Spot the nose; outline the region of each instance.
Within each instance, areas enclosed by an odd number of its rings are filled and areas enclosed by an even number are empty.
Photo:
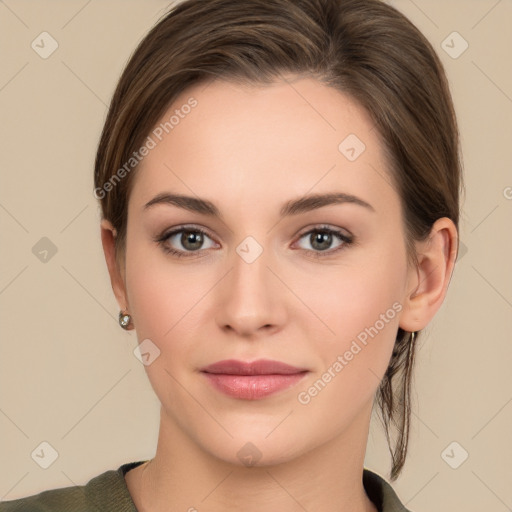
[[[277,276],[272,264],[269,251],[264,250],[254,261],[246,260],[235,251],[231,260],[232,264],[228,273],[219,284],[218,293],[216,297],[218,311],[216,317],[217,322],[220,328],[225,331],[232,331],[240,336],[251,337],[273,333],[281,329],[285,322],[286,312],[285,300],[286,288]]]

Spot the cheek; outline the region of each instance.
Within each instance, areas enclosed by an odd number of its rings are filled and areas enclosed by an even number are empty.
[[[180,328],[182,324],[187,322],[186,313],[200,297],[197,287],[199,281],[193,277],[190,265],[178,263],[165,253],[161,246],[151,239],[151,233],[140,223],[129,223],[127,234],[126,267],[126,277],[128,301],[132,311],[138,337],[140,341],[146,338],[150,339],[160,346],[163,340],[171,337],[176,329]]]
[[[161,400],[165,400],[162,393],[168,393],[170,389],[176,387],[169,374],[181,380],[190,376],[202,361],[213,359],[215,355],[207,352],[216,350],[211,343],[205,343],[205,339],[210,339],[214,324],[215,294],[214,287],[219,278],[217,269],[205,266],[199,271],[201,264],[179,263],[171,259],[159,248],[150,248],[142,244],[127,250],[126,269],[127,293],[139,343],[147,338],[158,347],[160,353],[153,363],[145,367],[150,381]]]
[[[192,328],[191,321],[192,316],[186,312],[192,312],[206,291],[197,276],[192,271],[192,266],[184,265],[180,267],[168,261],[161,255],[156,254],[161,250],[151,251],[135,250],[127,254],[126,272],[128,287],[128,298],[133,314],[138,336],[142,339],[147,338],[158,340],[170,339],[178,332]]]
[[[303,299],[305,306],[303,320],[305,330],[316,324],[322,329],[323,339],[333,344],[341,345],[376,323],[379,330],[383,328],[380,318],[384,314],[386,330],[391,323],[394,327],[398,325],[397,305],[393,309],[393,304],[401,302],[405,276],[400,262],[393,256],[387,259],[384,255],[378,264],[369,260],[358,265],[345,265],[337,267],[325,267],[312,278],[311,274],[305,273],[295,281],[294,287]],[[312,312],[317,318],[312,323]]]
[[[296,399],[304,428],[318,429],[318,418],[322,418],[322,423],[328,431],[333,434],[348,427],[363,410],[363,405],[372,401],[388,366],[396,336],[398,313],[389,302],[389,307],[382,309],[373,304],[366,310],[357,308],[347,314],[351,315],[345,324],[338,322],[337,329],[338,337],[330,344],[321,339],[316,345],[316,353],[321,357],[322,363],[317,366],[318,370],[297,392]],[[384,311],[384,321],[379,316],[381,311]],[[348,331],[355,333],[351,336]]]
[[[201,298],[207,293],[208,289],[199,276],[188,270],[166,261],[164,256],[152,254],[147,250],[135,250],[131,252],[127,251],[126,272],[128,287],[128,298],[133,315],[139,344],[148,338],[159,349],[159,355],[145,369],[153,390],[168,411],[182,411],[189,406],[186,393],[182,393],[180,383],[186,383],[184,376],[188,377],[197,357],[197,344],[194,333],[198,331]]]
[[[323,323],[323,336],[316,336],[315,351],[322,360],[312,388],[301,388],[304,392],[302,404],[311,401],[334,421],[342,416],[349,417],[356,412],[357,405],[370,399],[376,390],[388,366],[398,329],[404,280],[403,266],[399,256],[390,253],[388,258],[383,250],[379,264],[364,264],[359,267],[344,268],[334,272],[330,270],[328,283],[320,288],[313,286],[313,281],[309,281],[308,304],[318,315]],[[304,321],[303,327],[307,333],[309,322]]]

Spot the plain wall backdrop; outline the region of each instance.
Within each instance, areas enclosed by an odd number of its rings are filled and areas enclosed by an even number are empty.
[[[1,232],[0,293],[1,336],[0,355],[0,499],[9,500],[53,488],[84,484],[95,475],[126,462],[152,458],[156,449],[160,405],[150,386],[143,366],[132,352],[137,345],[135,332],[124,332],[117,323],[118,308],[110,284],[99,235],[99,206],[93,195],[93,165],[96,147],[113,89],[128,58],[140,40],[170,6],[167,1],[88,0],[0,1],[0,142],[0,220]],[[512,509],[512,371],[512,268],[512,74],[510,64],[512,8],[511,0],[397,0],[392,2],[427,36],[446,66],[460,126],[466,186],[461,222],[461,250],[445,302],[421,340],[415,368],[412,425],[408,459],[401,477],[393,485],[403,502],[415,512],[503,511]],[[382,426],[373,418],[365,465],[389,480],[390,460]],[[58,458],[45,470],[33,455],[45,441],[58,452]]]

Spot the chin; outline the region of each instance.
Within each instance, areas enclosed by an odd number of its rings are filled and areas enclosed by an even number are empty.
[[[228,464],[240,467],[240,468],[267,467],[285,463],[298,457],[303,453],[307,451],[307,447],[300,445],[299,440],[283,431],[281,436],[276,436],[272,439],[273,434],[267,437],[269,431],[267,430],[263,433],[255,434],[253,429],[246,436],[238,435],[233,439],[223,439],[212,445],[207,443],[204,447],[216,458]]]

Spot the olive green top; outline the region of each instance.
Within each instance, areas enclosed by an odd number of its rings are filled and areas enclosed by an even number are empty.
[[[123,464],[116,470],[109,470],[93,478],[85,485],[53,489],[20,499],[0,502],[0,512],[137,512],[136,508],[126,485],[124,475],[130,470],[147,461],[139,461]],[[412,512],[405,508],[390,485],[379,475],[365,468],[363,474],[363,485],[368,496],[380,512]]]

